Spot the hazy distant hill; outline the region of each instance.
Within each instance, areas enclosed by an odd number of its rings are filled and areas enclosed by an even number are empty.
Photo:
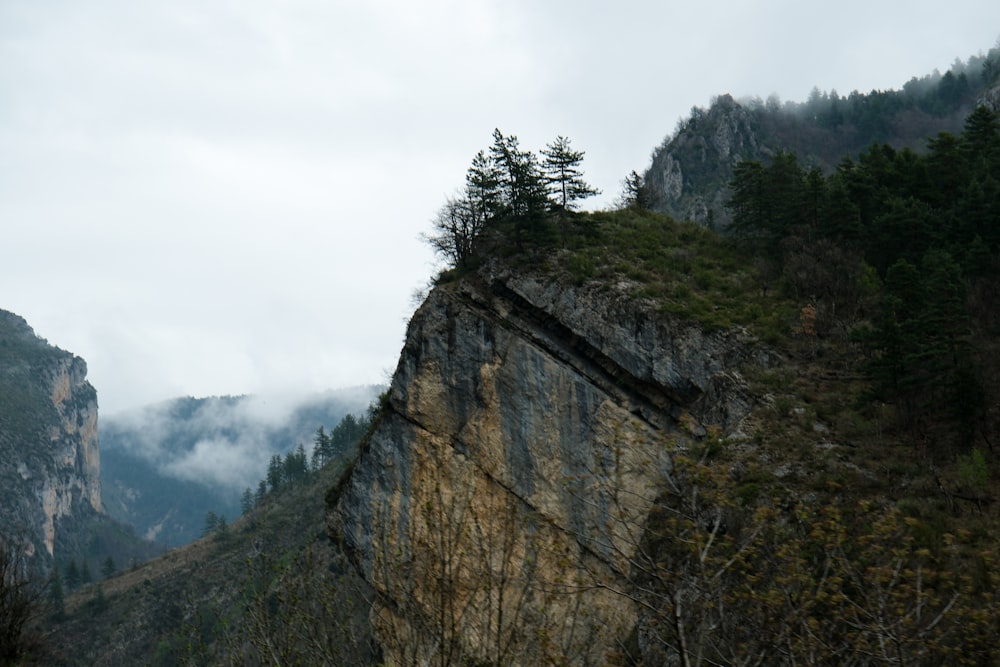
[[[256,490],[258,481],[265,476],[269,459],[275,454],[284,455],[302,443],[310,453],[316,430],[323,425],[329,431],[347,414],[362,414],[378,392],[379,387],[360,387],[317,394],[292,405],[286,401],[252,396],[197,398],[180,398],[104,419],[101,426],[102,467],[101,477],[105,508],[114,518],[134,526],[138,534],[167,546],[177,546],[191,542],[202,534],[206,514],[210,511],[233,521],[240,513],[240,497],[245,488]]]

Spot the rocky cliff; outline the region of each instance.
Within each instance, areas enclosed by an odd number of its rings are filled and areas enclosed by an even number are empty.
[[[774,137],[762,131],[760,114],[738,103],[730,95],[722,95],[706,110],[697,109],[672,137],[654,152],[651,164],[644,177],[653,210],[665,213],[679,220],[689,220],[712,226],[724,227],[730,218],[725,206],[729,198],[728,185],[736,165],[743,160],[764,160],[774,154]]]
[[[671,465],[667,450],[703,436],[710,427],[733,433],[751,408],[738,368],[769,361],[763,352],[754,352],[740,331],[706,334],[699,327],[670,320],[621,288],[575,286],[493,265],[458,281],[435,288],[411,320],[406,342],[377,426],[345,484],[331,492],[331,533],[342,539],[359,570],[378,592],[371,618],[389,664],[578,664],[607,664],[636,631],[641,615],[630,593],[631,570],[650,511]]]
[[[86,379],[86,363],[78,357],[52,346],[37,336],[23,319],[7,311],[0,311],[0,475],[3,496],[0,508],[5,530],[22,534],[32,544],[28,549],[43,556],[53,556],[60,519],[84,512],[99,512],[101,508],[96,392]]]

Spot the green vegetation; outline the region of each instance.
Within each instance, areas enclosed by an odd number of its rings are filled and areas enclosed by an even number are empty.
[[[729,224],[724,204],[737,160],[768,160],[780,151],[796,155],[801,164],[831,173],[845,155],[856,156],[874,143],[922,151],[928,138],[940,132],[957,133],[973,107],[994,95],[1000,69],[1000,47],[962,62],[956,61],[949,71],[912,79],[899,90],[854,91],[846,95],[814,89],[806,103],[782,102],[776,97],[734,100],[730,95],[719,95],[708,108],[695,107],[656,150],[645,178],[651,185],[649,205],[656,210],[681,218],[691,218],[709,227]]]
[[[424,238],[453,268],[470,268],[482,255],[481,242],[484,237],[499,233],[511,239],[516,249],[522,251],[527,245],[547,242],[554,236],[556,224],[573,210],[577,201],[599,193],[584,181],[580,167],[585,153],[570,148],[570,140],[560,135],[542,151],[542,160],[533,152],[522,150],[516,135],[505,136],[497,128],[488,152],[478,152],[466,174],[465,185],[459,195],[448,199],[433,222],[433,232]]]
[[[795,494],[761,495],[761,487],[774,485],[748,472],[734,492],[732,444],[721,442],[697,459],[677,449],[672,457],[672,470],[661,486],[662,492],[632,560],[637,586],[631,596],[644,611],[646,634],[655,638],[642,654],[664,665],[679,657],[679,664],[784,665],[993,664],[1000,655],[995,641],[1000,573],[995,552],[982,549],[976,538],[964,529],[944,528],[887,503],[838,499],[842,489],[832,482],[824,493],[827,503],[806,502]]]
[[[282,457],[274,453],[269,463],[265,479],[260,480],[256,496],[248,488],[244,491],[241,502],[244,515],[267,500],[273,495],[292,487],[310,482],[319,471],[330,462],[338,460],[358,442],[370,428],[376,408],[374,403],[365,417],[358,418],[348,412],[329,434],[320,426],[315,435],[311,463],[302,444]],[[214,512],[208,512],[203,536],[217,532],[220,519]]]
[[[995,310],[989,297],[1000,285],[1000,268],[995,259],[1000,248],[1000,232],[994,222],[1000,217],[1000,191],[995,175],[1000,172],[1000,120],[995,112],[980,106],[968,116],[961,136],[941,133],[929,143],[926,155],[875,144],[855,160],[846,157],[830,177],[800,167],[795,156],[781,152],[767,165],[751,161],[738,165],[732,186],[733,235],[743,250],[756,256],[768,274],[780,278],[787,292],[813,311],[813,334],[828,337],[853,329],[852,338],[867,357],[863,368],[873,382],[869,399],[896,404],[900,418],[915,432],[933,433],[939,441],[969,447],[979,438],[985,438],[986,406],[998,396],[985,369],[996,365],[991,342],[995,332]]]
[[[174,665],[189,664],[373,664],[367,614],[371,593],[350,567],[338,546],[325,535],[324,492],[342,478],[357,449],[353,441],[302,479],[266,493],[266,500],[220,531],[220,517],[216,516],[210,536],[145,563],[111,571],[117,561],[105,558],[100,568],[112,575],[98,584],[82,585],[65,593],[62,614],[52,613],[41,627],[46,633],[49,663],[65,665],[120,664]]]
[[[56,412],[50,396],[46,395],[41,377],[63,359],[73,359],[69,353],[49,345],[45,340],[37,336],[22,318],[6,311],[0,311],[0,455],[13,458],[13,452],[7,449],[13,442],[42,443],[46,441],[44,426],[57,420]]]
[[[766,162],[741,162],[730,185],[732,225],[725,236],[642,209],[643,180],[630,174],[620,211],[565,214],[550,208],[528,236],[502,217],[483,227],[465,258],[440,275],[439,282],[457,279],[494,260],[562,282],[644,301],[667,316],[711,330],[745,327],[782,356],[781,366],[746,371],[755,392],[769,407],[754,414],[748,442],[718,442],[693,461],[679,450],[657,506],[659,512],[636,545],[634,599],[648,614],[647,634],[663,642],[663,662],[679,658],[681,664],[752,664],[755,658],[779,664],[995,664],[1000,585],[997,551],[998,466],[994,442],[1000,419],[1000,325],[996,297],[1000,292],[1000,117],[984,106],[970,112],[959,134],[939,133],[922,153],[876,143],[828,173],[804,167],[794,153],[779,152]],[[949,113],[969,99],[967,90],[943,106],[928,106],[925,113]]]

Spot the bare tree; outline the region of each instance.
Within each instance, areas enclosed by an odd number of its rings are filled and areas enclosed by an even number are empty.
[[[485,223],[481,207],[463,195],[449,198],[441,208],[432,222],[433,228],[432,233],[423,235],[424,240],[453,267],[463,266],[472,256],[477,238],[482,231]]]
[[[44,611],[45,587],[32,571],[27,550],[28,541],[20,538],[0,535],[0,665],[18,665],[41,650],[41,637],[33,630],[32,625]]]

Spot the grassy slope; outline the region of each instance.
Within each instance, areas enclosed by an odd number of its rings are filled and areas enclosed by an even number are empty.
[[[244,650],[253,632],[241,634],[247,608],[281,604],[278,592],[303,589],[327,590],[326,597],[333,602],[336,589],[347,587],[354,593],[357,583],[325,533],[324,492],[341,477],[346,466],[342,459],[325,466],[311,481],[273,496],[262,506],[229,526],[224,534],[211,536],[78,591],[66,599],[66,619],[48,624],[48,642],[54,663],[70,665],[133,664],[165,665],[189,662],[228,663],[225,653]],[[318,624],[340,631],[366,615],[363,595],[351,599],[308,611]]]
[[[891,406],[865,399],[869,386],[863,371],[860,347],[848,340],[849,323],[843,323],[823,336],[803,334],[803,310],[809,300],[796,301],[784,295],[779,282],[763,280],[751,261],[720,236],[704,228],[648,212],[627,210],[574,217],[555,252],[522,256],[521,260],[551,272],[557,279],[611,285],[629,284],[634,298],[650,300],[662,313],[698,322],[707,329],[744,327],[785,359],[781,366],[766,371],[743,369],[761,403],[748,426],[753,441],[743,448],[741,466],[751,470],[759,492],[802,494],[836,489],[841,499],[851,500],[872,497],[900,503],[904,510],[928,522],[936,533],[968,527],[984,537],[983,545],[996,549],[996,535],[1000,535],[1000,506],[991,500],[1000,496],[1000,475],[995,460],[988,457],[977,479],[970,478],[970,454],[939,445],[905,428]],[[980,346],[996,345],[995,339],[980,341]],[[990,442],[997,434],[984,434]]]

